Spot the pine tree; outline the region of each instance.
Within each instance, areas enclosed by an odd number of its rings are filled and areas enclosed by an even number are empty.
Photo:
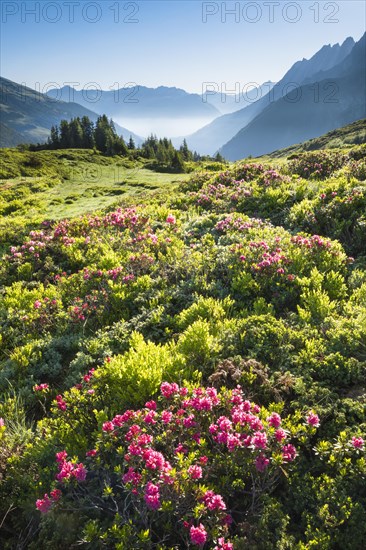
[[[107,151],[107,140],[111,146],[111,131],[108,119],[106,115],[100,115],[97,120],[94,135],[95,143],[98,150],[104,153],[108,152]]]
[[[61,149],[65,149],[70,147],[69,132],[69,123],[65,120],[61,120],[59,133],[60,135],[60,140],[59,138],[60,143],[60,147]]]
[[[184,161],[187,161],[192,160],[192,154],[188,147],[186,140],[185,138],[182,145],[180,148],[180,152]]]
[[[56,126],[52,126],[51,129],[49,141],[48,143],[49,143],[50,148],[54,149],[58,149],[60,145],[60,142],[59,129],[57,125]]]
[[[81,120],[81,124],[83,135],[83,148],[90,149],[94,148],[95,144],[94,135],[94,125],[92,121],[87,116],[83,116]]]
[[[131,135],[130,136],[128,144],[128,149],[131,150],[135,150],[136,146],[135,147],[135,143]]]
[[[179,173],[183,173],[185,172],[185,168],[183,160],[181,154],[177,151],[175,151],[172,161],[171,165],[175,172]]]
[[[223,156],[218,152],[215,156],[216,157],[214,157],[216,161],[220,162],[224,162],[225,160]]]
[[[77,116],[77,118],[71,120],[69,124],[69,147],[74,148],[82,148],[83,146],[83,132],[82,127],[80,121],[80,120]]]

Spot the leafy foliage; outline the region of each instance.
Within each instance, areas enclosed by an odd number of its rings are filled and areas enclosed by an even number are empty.
[[[94,212],[61,219],[14,219],[5,211],[0,228],[2,259],[0,270],[0,477],[0,518],[3,548],[64,548],[79,544],[88,548],[172,548],[193,546],[209,548],[362,548],[365,521],[364,460],[366,335],[365,190],[361,152],[357,146],[336,157],[322,151],[275,163],[247,161],[225,168],[219,163],[195,173],[170,196],[152,197],[136,207],[127,202]],[[126,459],[132,425],[145,437],[147,448],[163,457],[174,482],[164,482],[161,469],[149,469],[141,452]],[[70,154],[70,162],[87,162],[88,152],[39,151],[43,169],[53,171],[52,155]],[[36,153],[6,152],[8,173]],[[209,490],[221,497],[226,510],[210,510],[203,497]],[[234,419],[234,408],[245,402],[253,425]],[[321,173],[301,176],[309,161],[326,167]],[[296,460],[284,459],[283,448],[296,440]],[[286,442],[274,437],[278,417],[283,424]],[[160,389],[173,388],[171,396],[157,397]],[[199,400],[208,397],[207,407],[197,408]],[[115,160],[96,155],[106,166]],[[129,418],[117,425],[127,409]],[[232,522],[222,521],[228,513]]]

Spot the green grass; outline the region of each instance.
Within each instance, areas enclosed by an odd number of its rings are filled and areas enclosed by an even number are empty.
[[[0,173],[0,214],[14,218],[20,216],[35,217],[41,215],[45,218],[57,219],[76,216],[104,208],[119,202],[129,202],[137,198],[140,202],[147,195],[163,192],[169,192],[181,182],[189,178],[189,174],[179,174],[159,173],[146,169],[142,160],[134,161],[118,157],[108,158],[92,151],[81,150],[28,152],[22,152],[15,150],[5,149],[0,151],[1,168]]]

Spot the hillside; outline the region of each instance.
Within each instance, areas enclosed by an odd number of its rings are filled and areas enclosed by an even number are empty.
[[[259,86],[253,83],[244,87],[239,94],[233,94],[225,93],[225,83],[220,88],[219,84],[209,87],[207,94],[202,94],[202,100],[216,107],[221,114],[227,114],[235,112],[246,107],[268,93],[276,83],[274,82],[268,81]]]
[[[60,123],[61,119],[71,120],[71,118],[87,116],[94,122],[97,120],[98,114],[76,103],[68,103],[61,101],[54,101],[46,95],[1,77],[0,78],[0,87],[1,147],[9,147],[24,143],[44,143],[49,136],[51,127]],[[141,143],[141,138],[125,128],[116,125],[117,132],[127,140],[131,134],[137,143]]]
[[[2,208],[18,196],[17,203],[0,214],[0,487],[1,549],[62,550],[75,547],[132,549],[213,548],[220,550],[307,548],[363,550],[366,533],[365,453],[366,421],[366,248],[366,146],[299,153],[296,158],[238,162],[221,171],[199,169],[179,185],[166,180],[159,193],[116,197],[113,203],[102,202],[109,190],[118,188],[108,171],[125,159],[108,158],[85,151],[1,152],[7,172],[1,182]],[[58,197],[72,180],[73,194],[84,192],[86,163],[102,166],[103,192],[87,210],[76,209],[50,212],[46,197],[56,189]],[[148,185],[147,171],[140,171],[139,186]],[[123,181],[129,177],[129,167],[123,167]]]
[[[274,158],[287,157],[295,153],[299,153],[309,151],[313,151],[321,149],[330,149],[353,146],[366,143],[366,119],[363,119],[350,124],[327,133],[322,136],[276,151],[267,156]]]

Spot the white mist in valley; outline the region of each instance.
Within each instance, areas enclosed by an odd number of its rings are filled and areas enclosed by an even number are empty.
[[[136,118],[114,117],[113,120],[118,124],[129,129],[141,137],[146,137],[152,134],[156,135],[159,138],[167,137],[168,138],[174,138],[188,136],[211,122],[215,118],[213,117],[171,118]],[[129,136],[123,136],[125,140],[129,138]]]

